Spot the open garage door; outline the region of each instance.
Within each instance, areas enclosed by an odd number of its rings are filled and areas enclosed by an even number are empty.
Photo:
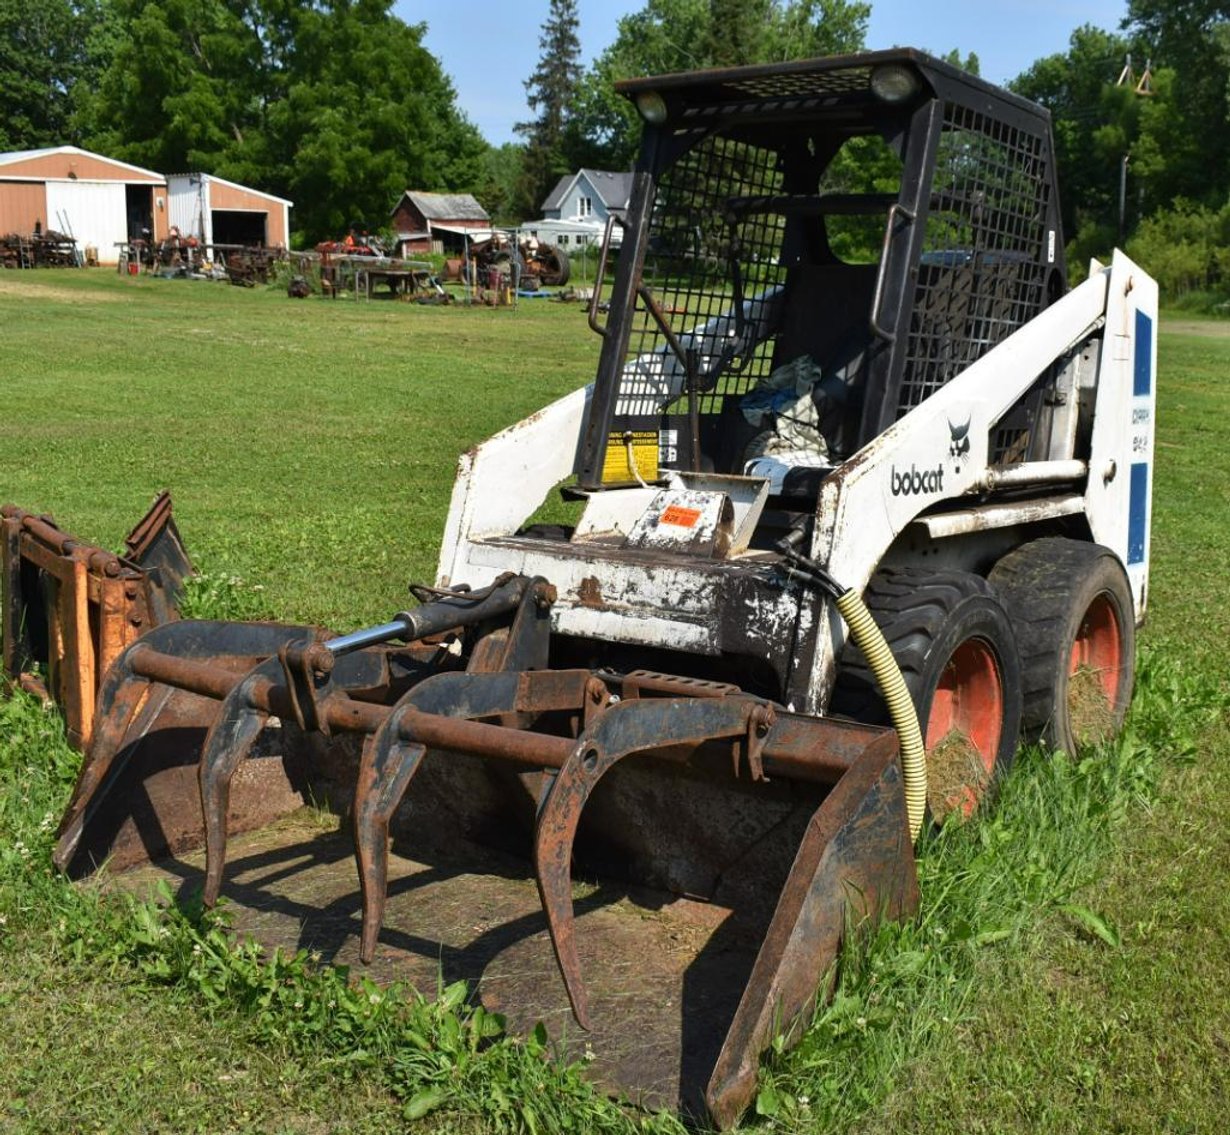
[[[267,213],[263,211],[243,210],[212,209],[212,223],[213,243],[219,245],[233,244],[266,246],[267,242]]]

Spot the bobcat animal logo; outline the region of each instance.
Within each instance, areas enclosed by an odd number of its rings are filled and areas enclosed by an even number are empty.
[[[950,456],[954,459],[955,471],[959,472],[962,458],[969,453],[971,446],[970,440],[968,436],[972,419],[972,415],[963,425],[954,425],[949,419],[948,424],[950,432]]]

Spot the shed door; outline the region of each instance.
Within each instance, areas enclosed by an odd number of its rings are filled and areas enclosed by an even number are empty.
[[[77,182],[49,182],[46,186],[48,216],[44,222],[47,228],[66,232],[75,237],[79,250],[90,244],[97,248],[100,260],[114,263],[118,254],[115,244],[127,240],[125,184],[119,183]]]

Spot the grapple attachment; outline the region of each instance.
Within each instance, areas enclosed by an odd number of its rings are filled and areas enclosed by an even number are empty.
[[[148,802],[153,819],[136,826],[149,851],[205,843],[205,900],[220,894],[229,833],[279,810],[357,758],[345,736],[361,738],[352,812],[362,917],[353,922],[353,880],[314,885],[313,900],[288,895],[283,861],[306,853],[268,840],[233,869],[242,926],[276,941],[278,912],[290,911],[301,943],[328,941],[338,961],[355,951],[378,972],[434,984],[442,967],[474,981],[479,996],[521,1028],[545,1019],[569,1052],[578,1036],[561,1015],[560,997],[593,1046],[595,1077],[650,1101],[733,1123],[753,1092],[759,1055],[776,1031],[791,1031],[812,1007],[848,925],[912,910],[917,897],[894,732],[795,715],[726,683],[641,671],[548,668],[553,590],[545,580],[515,575],[479,592],[446,593],[380,627],[338,638],[308,627],[187,622],[157,629],[126,650],[103,683],[94,742],[62,829],[56,862],[75,871],[112,852],[131,800]],[[540,914],[523,901],[526,869],[493,853],[531,850]],[[274,764],[288,789],[273,791],[265,774],[240,785],[243,769]],[[539,967],[544,948],[563,978],[554,993]],[[337,858],[320,850],[310,852],[310,874]],[[578,896],[573,868],[600,887]],[[184,814],[188,797],[201,814],[190,824]],[[477,873],[461,852],[479,847]]]

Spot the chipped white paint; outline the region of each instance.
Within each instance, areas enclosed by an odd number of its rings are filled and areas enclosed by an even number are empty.
[[[952,512],[947,512],[921,517],[913,522],[932,540],[1016,525],[1023,526],[1051,519],[1078,514],[1084,510],[1084,498],[1079,494],[1071,493],[1060,496],[1016,502],[989,504]]]
[[[587,500],[584,511],[575,529],[574,542],[584,542],[592,540],[622,544],[657,496],[659,491],[651,486],[592,493]]]
[[[441,586],[468,581],[462,568],[469,540],[515,531],[543,502],[550,491],[573,472],[582,428],[592,395],[592,384],[562,398],[520,422],[499,433],[460,457],[440,552],[437,579]]]
[[[726,556],[734,556],[746,551],[763,511],[769,492],[769,482],[762,477],[678,471],[671,474],[669,483],[673,486],[709,491],[720,491],[729,498],[733,511],[733,532]]]
[[[629,534],[627,544],[631,547],[671,551],[703,556],[722,555],[729,547],[733,526],[733,509],[726,493],[680,488],[668,488],[659,491]]]
[[[1122,253],[1115,251],[1110,268],[1104,345],[1097,380],[1097,405],[1092,434],[1089,476],[1084,499],[1095,541],[1111,548],[1125,564],[1140,622],[1146,609],[1152,503],[1152,474],[1154,446],[1158,291],[1156,283]],[[1139,373],[1148,386],[1138,393],[1133,383]],[[1139,512],[1134,526],[1131,519],[1134,506]],[[1142,336],[1142,324],[1148,324],[1149,331]]]

